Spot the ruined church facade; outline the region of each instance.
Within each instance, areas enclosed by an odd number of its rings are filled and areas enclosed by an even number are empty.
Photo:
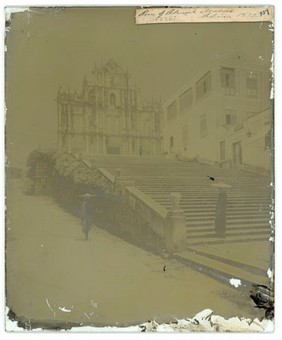
[[[90,155],[100,154],[129,155],[160,155],[162,139],[161,134],[161,103],[156,101],[142,103],[140,99],[140,89],[130,83],[130,74],[111,59],[107,64],[96,67],[89,76],[84,77],[81,92],[64,91],[60,88],[57,94],[58,134],[58,149],[73,153],[80,153]]]

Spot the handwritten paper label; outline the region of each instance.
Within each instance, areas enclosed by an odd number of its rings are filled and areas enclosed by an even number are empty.
[[[227,7],[202,7],[156,8],[149,8],[137,9],[135,14],[136,24],[172,23],[195,22],[252,22],[273,21],[273,6],[261,6],[239,7]]]

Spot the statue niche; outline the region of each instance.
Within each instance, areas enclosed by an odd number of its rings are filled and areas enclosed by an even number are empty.
[[[112,107],[116,107],[116,97],[114,93],[111,93],[110,96],[110,106]]]

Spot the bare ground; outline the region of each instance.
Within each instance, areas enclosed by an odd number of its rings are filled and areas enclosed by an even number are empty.
[[[6,262],[7,304],[18,317],[40,321],[56,322],[65,321],[98,325],[126,325],[135,324],[156,318],[158,322],[171,321],[175,318],[191,317],[205,308],[210,308],[217,314],[226,317],[236,316],[249,318],[262,317],[262,312],[253,308],[248,292],[224,285],[171,259],[165,259],[147,252],[120,239],[94,226],[90,232],[90,239],[84,242],[80,220],[63,210],[51,197],[39,196],[29,196],[22,193],[20,180],[13,180],[8,183],[8,203],[6,242]],[[162,270],[166,265],[166,271]]]

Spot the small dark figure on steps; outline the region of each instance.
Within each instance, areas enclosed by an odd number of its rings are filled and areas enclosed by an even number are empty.
[[[141,143],[139,146],[139,156],[142,156],[143,154],[143,148]]]
[[[225,238],[226,234],[226,219],[227,199],[227,194],[225,190],[227,188],[231,188],[231,186],[225,183],[221,182],[215,182],[210,185],[219,189],[218,199],[217,200],[215,212],[215,233],[216,233],[218,237]]]
[[[210,180],[215,181],[215,178],[210,176],[207,176]]]
[[[216,234],[220,237],[225,237],[226,229],[226,213],[227,199],[227,195],[223,188],[220,188],[220,189],[216,206],[215,221],[215,230]]]

